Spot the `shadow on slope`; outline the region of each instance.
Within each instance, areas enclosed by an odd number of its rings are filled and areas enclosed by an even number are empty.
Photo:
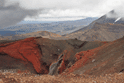
[[[69,72],[67,73],[73,72],[75,74],[83,74],[96,75],[100,76],[98,75],[104,75],[110,73],[112,73],[110,74],[117,72],[115,73],[123,72],[124,70],[124,37],[122,38],[112,42],[110,42],[101,46],[90,50],[84,51],[82,51],[75,55],[75,56],[82,57],[76,62],[74,62],[76,63],[65,72]],[[84,56],[81,56],[82,55]]]
[[[26,39],[13,42],[1,42],[0,47],[0,57],[7,62],[3,65],[0,65],[0,66],[3,70],[5,68],[6,70],[7,66],[8,66],[13,69],[19,69],[20,67],[26,69],[27,68],[26,65],[19,65],[21,64],[21,62],[29,64],[29,68],[31,67],[31,70],[29,71],[35,72],[30,65],[31,63],[33,66],[33,67],[37,73],[46,74],[49,72],[49,68],[52,63],[57,61],[59,55],[64,53],[64,64],[66,68],[70,67],[71,65],[75,63],[76,59],[74,55],[78,52],[82,51],[83,50],[87,50],[95,48],[100,46],[104,44],[104,42],[89,42],[71,39],[69,40],[55,40],[44,38],[37,37],[39,38],[31,37],[33,38],[28,38]],[[59,68],[59,71],[60,73],[65,70],[62,68],[63,66]],[[13,59],[14,58],[18,60],[20,61],[17,63],[15,62],[17,61]],[[11,65],[10,62],[13,63],[14,63],[17,65]],[[6,56],[8,55],[10,57],[3,57],[3,55]],[[26,67],[24,68],[23,66],[24,66]],[[11,58],[12,56],[13,58]]]

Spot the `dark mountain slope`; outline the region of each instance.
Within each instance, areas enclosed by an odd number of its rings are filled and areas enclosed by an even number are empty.
[[[57,61],[58,56],[64,53],[64,59],[65,67],[69,67],[70,65],[74,64],[75,60],[75,56],[74,56],[76,53],[81,51],[84,50],[92,49],[100,46],[104,44],[104,42],[89,42],[77,40],[55,40],[44,38],[37,38],[31,37],[33,38],[27,38],[22,40],[14,41],[16,42],[8,41],[9,42],[2,41],[0,45],[0,61],[2,61],[0,65],[0,69],[13,69],[17,70],[21,68],[21,70],[31,69],[28,71],[34,72],[34,68],[36,72],[39,73],[45,74],[48,73],[49,69],[49,67],[52,63]],[[63,67],[64,66],[60,67],[63,68]],[[60,70],[63,71],[63,69]],[[12,64],[13,63],[15,64]],[[5,65],[2,65],[3,64]]]
[[[58,60],[61,54],[63,54],[63,57],[60,59],[62,60],[60,66],[54,68],[57,68],[58,73],[67,74],[72,72],[75,74],[80,74],[82,73],[92,75],[103,75],[109,73],[115,73],[123,72],[124,68],[123,64],[124,62],[124,37],[122,38],[112,42],[98,42],[94,41],[90,42],[76,40],[72,39],[68,40],[55,40],[43,38],[29,38],[22,40],[17,41],[9,43],[1,43],[0,46],[0,59],[1,63],[0,65],[0,69],[8,69],[23,70],[27,70],[33,73],[35,73],[35,71],[38,73],[44,74],[48,74],[50,66]]]
[[[70,70],[67,72],[73,72],[75,74],[80,74],[82,73],[92,75],[103,75],[108,74],[112,73],[111,74],[116,72],[117,73],[123,72],[124,70],[124,37],[122,38],[117,40],[109,43],[105,44],[104,45],[94,49],[86,51],[83,51],[75,55],[76,56],[80,56],[82,57],[71,67],[67,70]],[[80,55],[84,55],[82,56]]]
[[[83,41],[85,40],[86,41],[97,41],[95,40],[104,41],[112,41],[120,38],[124,36],[124,24],[123,26],[124,22],[123,17],[117,17],[116,14],[116,12],[112,11],[107,14],[94,21],[90,24],[84,28],[81,29],[77,31],[70,34],[65,35],[64,37],[69,38],[76,38]],[[108,17],[108,15],[115,16],[115,17],[112,18]]]
[[[66,35],[65,37],[68,38],[73,38],[71,39],[76,38],[83,41],[85,40],[86,41],[113,41],[120,38],[124,36],[124,25],[122,24],[114,24],[108,23],[104,24],[96,23],[95,24],[92,28],[93,29],[89,29],[82,31],[80,31]]]

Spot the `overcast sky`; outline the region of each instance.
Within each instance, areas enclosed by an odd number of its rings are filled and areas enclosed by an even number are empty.
[[[120,16],[124,16],[123,14],[124,14],[123,10],[124,8],[123,3],[124,5],[124,0],[0,0],[0,27],[3,27],[15,24],[23,20],[31,20],[46,21],[44,20],[49,21],[49,19],[42,19],[45,17],[53,17],[55,18],[50,21],[58,19],[58,17],[62,17],[66,20],[73,19],[71,20],[81,19],[85,17],[99,17],[105,14],[114,9],[117,11]],[[69,17],[69,18],[66,17],[70,16]],[[10,21],[11,19],[11,23]]]

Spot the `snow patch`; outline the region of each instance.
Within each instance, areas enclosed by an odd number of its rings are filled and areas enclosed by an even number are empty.
[[[120,20],[121,18],[122,17],[118,17],[115,21],[116,22]]]

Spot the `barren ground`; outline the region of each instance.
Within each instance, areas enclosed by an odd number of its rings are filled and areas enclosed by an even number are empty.
[[[111,74],[107,74],[103,76],[99,76],[87,75],[83,74],[79,75],[74,74],[64,75],[53,76],[47,75],[40,75],[28,73],[17,73],[3,72],[4,73],[0,73],[0,83],[123,83],[124,81],[124,73],[117,73]]]

